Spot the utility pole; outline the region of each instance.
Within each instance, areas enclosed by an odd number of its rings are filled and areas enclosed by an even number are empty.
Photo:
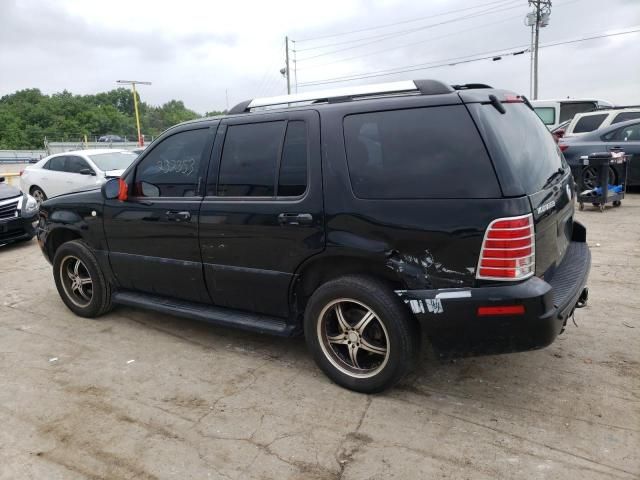
[[[138,140],[138,144],[141,148],[144,144],[144,141],[141,133],[139,113],[138,105],[136,88],[136,84],[143,85],[151,85],[152,83],[147,81],[127,80],[118,80],[117,83],[120,84],[127,84],[132,86],[132,91],[134,102],[134,108],[136,121]]]
[[[287,94],[291,94],[290,70],[289,51],[289,39],[287,35],[285,38],[285,52],[286,62],[285,71],[287,83]]]
[[[532,98],[535,100],[538,96],[538,70],[539,48],[539,38],[540,28],[548,26],[551,9],[551,0],[528,0],[529,6],[533,6],[535,10],[529,13],[526,18],[526,24],[532,27],[532,61],[531,82]]]

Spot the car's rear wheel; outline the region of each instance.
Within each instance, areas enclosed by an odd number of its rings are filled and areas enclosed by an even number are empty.
[[[30,193],[32,195],[39,205],[46,200],[47,200],[47,197],[43,191],[38,187],[32,187]]]
[[[81,240],[75,240],[63,244],[55,253],[53,264],[54,277],[57,289],[63,301],[69,309],[80,316],[92,318],[106,313],[111,307],[111,289],[103,274],[95,257],[89,248]]]
[[[386,284],[366,277],[348,276],[323,284],[311,297],[305,313],[305,333],[307,344],[317,363],[327,376],[340,385],[353,390],[366,393],[378,392],[392,386],[410,370],[419,346],[419,335],[414,320],[400,300]]]

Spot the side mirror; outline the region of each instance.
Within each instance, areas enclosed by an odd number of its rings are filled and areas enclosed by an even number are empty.
[[[104,198],[108,200],[112,200],[117,199],[122,201],[126,201],[128,197],[128,187],[126,183],[122,178],[112,178],[102,185],[101,191]]]
[[[96,173],[90,168],[84,168],[80,170],[79,173],[83,175],[87,175],[96,176]]]

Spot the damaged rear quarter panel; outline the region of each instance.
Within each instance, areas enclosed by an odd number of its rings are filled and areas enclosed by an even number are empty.
[[[485,230],[490,222],[498,217],[519,215],[530,208],[525,198],[511,199],[474,199],[392,200],[364,200],[352,198],[352,213],[343,213],[336,215],[327,212],[327,251],[340,251],[342,255],[363,257],[393,272],[406,289],[442,289],[471,287],[476,284],[475,272]]]

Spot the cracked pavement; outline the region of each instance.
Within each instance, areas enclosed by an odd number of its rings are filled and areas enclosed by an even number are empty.
[[[576,313],[577,328],[570,322],[565,333],[548,349],[518,354],[440,361],[427,348],[416,371],[393,390],[372,397],[347,391],[331,383],[314,365],[301,339],[272,338],[123,307],[97,320],[80,319],[67,310],[56,292],[50,268],[34,242],[0,248],[0,479],[349,479],[424,478],[631,479],[640,477],[640,301],[637,283],[640,266],[640,194],[625,198],[622,207],[602,214],[589,208],[576,216],[586,224],[593,257],[590,306]]]

